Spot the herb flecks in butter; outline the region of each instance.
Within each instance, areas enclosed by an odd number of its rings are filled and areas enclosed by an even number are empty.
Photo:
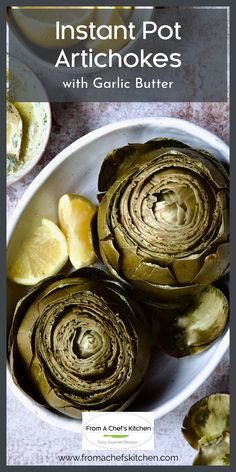
[[[7,104],[7,155],[9,159],[13,159],[16,162],[20,160],[21,147],[22,143],[23,131],[23,122],[20,114],[16,107],[9,101]]]
[[[7,105],[7,174],[9,175],[16,172],[26,164],[34,155],[36,143],[39,146],[40,140],[40,135],[42,131],[39,125],[39,121],[36,115],[35,103],[19,102],[8,102]],[[46,127],[47,116],[43,115],[42,125]]]

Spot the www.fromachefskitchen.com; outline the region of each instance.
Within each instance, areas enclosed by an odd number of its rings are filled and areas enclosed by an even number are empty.
[[[113,453],[103,455],[97,454],[90,455],[82,453],[81,455],[58,455],[57,460],[64,463],[71,462],[69,463],[78,462],[88,462],[92,463],[97,462],[95,463],[104,462],[130,462],[132,463],[137,462],[141,463],[156,462],[166,462],[170,463],[179,461],[179,455],[157,455],[132,453],[112,454]]]

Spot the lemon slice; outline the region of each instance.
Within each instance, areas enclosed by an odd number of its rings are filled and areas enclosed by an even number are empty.
[[[59,199],[58,212],[59,223],[62,230],[67,237],[69,253],[69,257],[72,264],[76,269],[92,264],[96,261],[96,256],[93,248],[91,231],[90,227],[92,218],[96,211],[96,206],[83,196],[72,194],[65,194]]]
[[[130,6],[123,6],[118,7],[114,7],[118,9],[119,13],[125,22],[126,23],[130,20],[134,9],[134,7]]]
[[[63,23],[75,27],[82,24],[88,26],[91,21],[97,26],[102,24],[111,25],[123,25],[128,23],[132,13],[132,7],[111,7],[11,7],[12,16],[23,34],[32,42],[37,45],[44,48],[55,48],[72,46],[77,41],[71,39],[68,32],[64,40],[56,39],[56,34],[55,19]],[[85,43],[87,48],[92,48],[97,52],[107,51],[110,47],[115,52],[123,47],[128,41],[128,39],[124,39],[121,33],[117,39],[108,39],[104,41],[100,39],[93,40],[89,40]],[[57,11],[55,16],[55,8]]]
[[[95,7],[86,8],[88,7],[11,7],[11,12],[15,22],[21,31],[30,41],[39,46],[45,48],[54,48],[67,47],[73,45],[76,41],[71,39],[69,34],[62,40],[56,38],[56,20],[69,25],[75,27],[79,24],[88,25],[93,17]],[[57,10],[55,14],[55,9]]]
[[[99,38],[94,39],[96,40],[89,39],[85,42],[87,49],[92,48],[96,52],[107,52],[110,48],[114,52],[119,51],[124,45],[128,43],[129,39],[125,39],[123,33],[119,32],[116,39],[113,38],[104,40]],[[122,25],[124,26],[126,22],[123,19],[119,11],[114,7],[109,9],[105,10],[97,8],[94,12],[94,23],[98,26],[103,24],[108,25],[111,27],[117,25]]]
[[[7,146],[7,156],[15,158],[17,160],[19,160],[22,140],[23,128],[23,123],[20,114],[16,108],[11,102],[7,102],[7,114],[6,118],[7,130],[6,142]]]
[[[62,232],[57,225],[48,219],[43,218],[41,224],[34,229],[26,238],[14,258],[13,262],[8,268],[7,274],[9,279],[19,284],[28,285],[33,285],[47,277],[57,274],[68,260],[68,247],[65,235]]]

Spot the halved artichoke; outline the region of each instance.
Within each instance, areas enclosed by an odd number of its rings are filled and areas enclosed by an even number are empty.
[[[9,340],[9,353],[10,367],[15,383],[39,403],[53,408],[71,417],[80,418],[82,411],[95,410],[103,411],[124,410],[132,401],[141,389],[150,359],[149,332],[145,317],[137,303],[130,297],[119,283],[113,280],[102,271],[94,268],[79,269],[67,277],[61,275],[47,279],[21,300],[17,304],[12,324]]]
[[[184,419],[182,428],[182,432],[185,438],[193,448],[198,449],[198,453],[192,465],[228,465],[230,462],[230,438],[229,427],[230,403],[229,405],[230,398],[228,394],[221,394],[217,393],[204,397],[193,405]]]
[[[224,329],[227,321],[229,308],[227,299],[221,290],[211,285],[198,294],[187,299],[183,300],[182,307],[180,303],[172,303],[160,304],[153,309],[152,322],[154,335],[161,350],[174,357],[181,357],[191,355],[202,351],[208,348],[214,342]]]
[[[176,299],[189,294],[194,294],[220,277],[227,271],[229,264],[228,183],[228,175],[222,164],[206,151],[193,149],[183,143],[172,139],[158,138],[143,144],[132,144],[113,151],[105,158],[99,177],[99,189],[103,197],[98,210],[97,227],[100,253],[103,262],[112,275],[150,298],[159,299]]]

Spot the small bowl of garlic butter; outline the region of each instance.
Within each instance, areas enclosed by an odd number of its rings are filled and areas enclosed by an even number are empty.
[[[32,102],[26,101],[15,101],[7,89],[6,115],[6,161],[7,185],[13,184],[26,175],[37,163],[44,153],[49,137],[51,129],[51,110],[46,93],[41,83],[34,73],[24,64],[14,57],[14,62],[16,66],[13,71],[17,71],[17,77],[11,75],[12,71],[8,71],[7,84],[7,88],[10,80],[16,87],[25,88],[27,98],[27,89],[32,86],[40,91],[43,101]]]

